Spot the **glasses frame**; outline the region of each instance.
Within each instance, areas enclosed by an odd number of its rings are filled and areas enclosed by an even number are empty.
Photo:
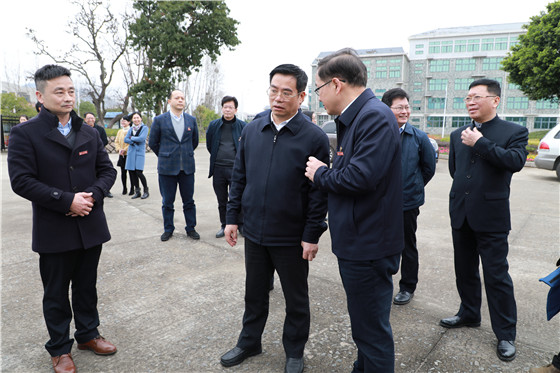
[[[293,98],[298,96],[301,92],[299,92],[291,94],[287,94],[288,92],[280,90],[275,94],[271,94],[270,91],[273,90],[277,90],[277,88],[269,87],[266,92],[270,99],[271,98],[276,98],[280,95],[283,99],[289,100]]]
[[[404,107],[405,106],[394,107],[391,106],[390,108],[398,113],[402,112],[403,111],[408,112],[406,111],[410,111],[411,107],[410,106]],[[398,108],[400,107],[400,109]]]
[[[463,98],[464,103],[468,103],[472,102],[476,103],[481,101],[484,98],[495,97],[499,97],[495,95],[481,96],[477,95],[472,97],[467,97]]]
[[[334,78],[331,78],[331,80],[316,88],[314,91],[316,95],[320,96],[320,94],[319,92],[321,89],[322,88],[329,84],[333,82]],[[342,82],[346,82],[346,80],[341,79],[337,79]]]

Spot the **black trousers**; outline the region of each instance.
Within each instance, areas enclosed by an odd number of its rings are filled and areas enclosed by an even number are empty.
[[[229,193],[229,189],[231,186],[231,181],[232,177],[233,167],[214,166],[213,178],[212,182],[213,188],[217,197],[219,214],[222,229],[225,228],[226,222],[226,217],[227,205]],[[241,212],[239,216],[239,222],[243,221]],[[242,224],[238,224],[238,226],[242,226]]]
[[[515,340],[517,316],[512,279],[508,273],[509,267],[507,260],[508,250],[508,232],[474,232],[466,220],[460,229],[453,229],[452,233],[454,248],[454,258],[457,289],[461,300],[461,305],[457,315],[478,322],[481,318],[480,312],[481,304],[481,283],[479,269],[479,264],[481,259],[485,286],[492,328],[498,340]]]
[[[124,189],[128,188],[127,187],[127,171],[124,166],[122,166],[120,167],[121,171],[121,180],[123,188]],[[131,185],[132,183],[132,175],[131,177]],[[130,171],[131,173],[134,171]],[[133,187],[133,185],[130,186]]]
[[[418,281],[419,259],[417,247],[416,233],[417,227],[417,218],[419,214],[419,208],[414,209],[403,212],[404,230],[404,240],[405,246],[401,258],[401,279],[399,283],[400,291],[406,291],[412,293],[415,291]]]
[[[43,304],[43,313],[50,338],[45,347],[52,357],[70,353],[74,340],[69,337],[71,320],[73,312],[76,330],[74,337],[78,343],[84,343],[98,336],[99,317],[97,309],[97,292],[96,285],[98,264],[102,248],[100,245],[86,250],[82,249],[62,253],[46,254],[41,252],[39,261],[41,277],[44,289]],[[70,284],[72,292],[71,299],[71,306],[68,296]]]
[[[246,276],[245,309],[243,320],[243,327],[236,345],[242,349],[251,350],[261,346],[261,338],[269,312],[269,293],[270,279],[276,269],[280,280],[285,299],[286,309],[286,314],[283,331],[283,345],[287,357],[299,358],[303,357],[304,348],[309,336],[310,322],[310,312],[307,281],[309,269],[308,261],[302,258],[303,249],[301,245],[293,246],[263,246],[255,243],[245,238],[245,258]]]
[[[143,170],[129,170],[132,187],[136,188],[134,189],[138,189],[140,188],[139,181],[141,182],[145,190],[148,188],[146,179],[144,175],[143,174]]]

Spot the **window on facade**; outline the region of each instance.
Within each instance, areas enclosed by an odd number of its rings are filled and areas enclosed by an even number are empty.
[[[415,55],[422,55],[423,54],[423,50],[417,50],[416,52],[415,50]]]
[[[465,108],[465,104],[462,97],[455,97],[453,100],[453,109],[463,109]]]
[[[558,119],[557,117],[536,117],[535,119],[534,128],[537,129],[550,129],[557,125]]]
[[[506,108],[509,109],[527,109],[529,101],[527,97],[511,97],[507,98],[507,103]]]
[[[413,91],[416,92],[422,92],[422,83],[420,82],[415,82],[414,84]]]
[[[428,109],[443,109],[445,106],[445,98],[430,97],[428,100]]]
[[[387,78],[387,71],[385,70],[379,70],[379,68],[376,72],[375,78],[379,79],[383,79]]]
[[[377,89],[376,88],[375,93],[377,96],[382,96],[386,91],[386,89]]]
[[[480,45],[480,39],[469,39],[468,42],[467,50],[470,52],[477,51],[479,51]]]
[[[456,40],[455,43],[455,52],[465,52],[467,48],[467,41],[465,40]]]
[[[502,37],[504,38],[496,38],[495,41],[495,50],[507,50],[508,46],[508,38],[506,37]]]
[[[536,109],[558,109],[559,107],[558,102],[556,102],[548,100],[540,100],[536,102]]]
[[[468,88],[470,84],[472,81],[472,79],[466,78],[458,78],[460,79],[455,79],[454,89],[457,90],[468,90]]]
[[[439,116],[428,116],[427,121],[427,127],[437,128],[437,127],[441,128],[443,125],[443,117]]]
[[[503,59],[504,58],[498,57],[495,57],[491,58],[484,58],[483,61],[482,69],[483,71],[492,70],[499,70],[500,68],[500,64]]]
[[[423,49],[424,48],[424,44],[417,44],[416,47],[416,49]]]
[[[429,53],[440,53],[440,46],[441,42],[437,41],[435,42],[430,42],[429,45]]]
[[[432,60],[430,63],[430,69],[429,67],[430,72],[445,72],[449,71],[449,60]]]
[[[460,127],[471,124],[471,118],[467,116],[459,116],[455,117],[456,116],[452,117],[452,127]]]
[[[447,84],[448,84],[448,80],[446,79],[431,79],[429,82],[429,90],[432,91],[442,91],[446,90]]]
[[[511,90],[519,90],[520,88],[520,86],[514,83],[508,83],[508,88]]]
[[[455,62],[455,70],[458,71],[474,71],[476,67],[476,61],[473,59],[457,59]]]
[[[389,77],[392,78],[399,78],[401,74],[400,73],[400,66],[390,66]]]
[[[482,39],[482,43],[481,48],[482,51],[489,51],[493,50],[494,44],[494,38],[485,38],[487,39]]]
[[[412,110],[415,111],[420,111],[421,109],[421,100],[413,100],[412,103],[413,105]],[[419,121],[419,119],[416,120]]]
[[[493,77],[495,78],[490,78],[494,80],[495,80],[502,85],[502,78],[500,77]]]
[[[441,49],[441,53],[452,53],[453,51],[453,41],[443,41],[442,44]]]
[[[527,126],[527,118],[525,117],[506,117],[506,120],[517,124],[522,126],[525,127]]]
[[[377,60],[376,63],[378,65],[385,65],[387,64],[387,60]]]
[[[415,128],[420,128],[420,118],[412,118],[411,121],[412,126],[417,127]]]
[[[423,64],[421,63],[415,63],[414,66],[415,68],[419,69],[423,68]]]
[[[396,63],[399,64],[401,63],[401,59],[391,59],[390,58],[389,63],[394,64]]]

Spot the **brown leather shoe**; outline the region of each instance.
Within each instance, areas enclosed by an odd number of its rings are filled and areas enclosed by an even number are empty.
[[[53,368],[56,373],[76,373],[77,369],[74,363],[70,352],[69,354],[65,354],[55,357],[51,357]]]
[[[83,350],[91,350],[97,355],[111,355],[117,352],[117,348],[111,343],[101,336],[100,335],[95,338],[87,342],[82,344],[78,344],[78,349]]]

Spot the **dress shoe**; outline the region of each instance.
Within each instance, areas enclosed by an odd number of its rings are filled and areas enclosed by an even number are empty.
[[[129,196],[133,196],[135,193],[134,187],[132,187],[131,186],[130,191],[128,194]]]
[[[394,298],[393,303],[396,305],[403,305],[408,304],[411,300],[413,298],[414,294],[407,291],[400,291]]]
[[[536,368],[531,368],[529,372],[530,373],[560,373],[560,369],[559,369],[550,364],[547,365],[542,367]]]
[[[240,364],[249,357],[257,355],[262,352],[262,347],[259,346],[258,348],[251,350],[244,350],[236,346],[234,348],[223,355],[220,360],[221,364],[225,367],[231,367]]]
[[[141,199],[145,199],[149,197],[149,190],[148,188],[144,188],[144,192],[141,197]]]
[[[449,318],[445,318],[440,320],[440,325],[447,328],[451,328],[472,327],[479,327],[481,323],[479,322],[481,321],[468,320],[456,315],[456,316],[451,317]]]
[[[516,350],[515,346],[514,341],[510,341],[502,340],[498,342],[497,349],[497,355],[501,361],[510,361],[514,359],[516,355]]]
[[[171,232],[169,232],[165,231],[161,236],[161,241],[167,241],[172,237],[173,233]]]
[[[77,370],[72,358],[71,353],[67,353],[69,354],[65,354],[55,357],[51,357],[53,368],[56,373],[76,373]]]
[[[122,195],[126,195],[128,192],[127,188],[125,186],[123,189]]]
[[[304,361],[303,357],[301,358],[287,358],[284,372],[287,373],[299,373],[303,372],[304,365]]]
[[[111,355],[117,353],[117,347],[108,341],[102,336],[98,335],[98,336],[91,340],[87,342],[82,344],[78,344],[78,350],[89,350],[93,351],[97,355]]]
[[[216,233],[215,237],[217,238],[221,238],[225,236],[224,228],[222,228]]]
[[[136,188],[135,191],[134,195],[130,198],[133,199],[139,198],[141,197],[140,188]]]
[[[196,230],[192,229],[194,230],[188,231],[186,232],[187,236],[191,238],[191,239],[198,240],[200,239],[200,236]]]
[[[106,196],[108,198],[113,198],[114,197],[111,192],[108,192]]]

